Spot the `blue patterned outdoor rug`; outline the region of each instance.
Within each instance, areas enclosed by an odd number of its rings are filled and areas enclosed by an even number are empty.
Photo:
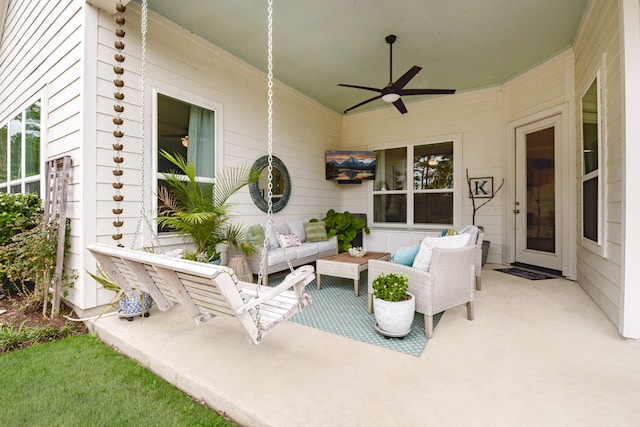
[[[322,289],[318,290],[315,280],[306,287],[307,291],[311,296],[313,301],[312,305],[289,319],[295,322],[310,327],[366,343],[418,357],[421,355],[429,339],[425,336],[424,321],[424,316],[416,312],[411,331],[405,338],[385,338],[375,330],[375,321],[374,314],[367,313],[367,271],[361,273],[360,288],[360,297],[355,297],[353,280],[322,275]],[[284,276],[269,281],[271,286],[281,282]],[[443,314],[434,315],[434,329]]]
[[[548,275],[542,273],[534,272],[517,268],[503,268],[494,270],[497,271],[509,274],[523,278],[531,280],[540,280],[551,279],[555,277]]]

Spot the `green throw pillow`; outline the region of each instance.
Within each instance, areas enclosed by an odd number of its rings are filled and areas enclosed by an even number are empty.
[[[265,236],[263,227],[259,224],[249,227],[247,235],[250,242],[255,246],[262,247],[264,243]]]
[[[310,243],[315,242],[322,242],[328,240],[324,221],[318,221],[314,222],[304,222],[304,228],[306,236],[306,242]]]

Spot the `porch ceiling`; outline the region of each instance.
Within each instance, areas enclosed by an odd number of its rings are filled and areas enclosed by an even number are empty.
[[[274,73],[276,78],[330,108],[339,112],[375,95],[374,92],[336,86],[343,83],[381,88],[387,83],[389,76],[389,50],[384,38],[391,33],[398,36],[393,48],[393,81],[415,64],[424,69],[405,87],[410,88],[454,88],[460,92],[501,84],[571,46],[588,0],[541,0],[529,1],[495,0],[472,1],[466,0],[322,0],[274,0]],[[148,2],[151,9],[258,68],[266,72],[267,4],[251,0],[204,2],[200,0],[158,0]],[[377,100],[349,114],[388,106],[383,101]],[[404,103],[426,98],[422,96],[403,97]]]

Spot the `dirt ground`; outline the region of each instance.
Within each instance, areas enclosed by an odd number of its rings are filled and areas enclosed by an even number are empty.
[[[52,326],[62,328],[68,324],[72,324],[75,330],[78,334],[87,333],[87,329],[82,322],[74,322],[67,320],[64,316],[59,316],[51,319],[43,316],[42,309],[34,310],[24,310],[23,298],[19,295],[14,293],[10,295],[6,293],[0,300],[0,325],[11,325],[16,328],[23,324],[26,326],[41,327]],[[62,314],[75,318],[77,317],[69,308],[62,305],[61,310]],[[4,292],[0,290],[0,296]]]

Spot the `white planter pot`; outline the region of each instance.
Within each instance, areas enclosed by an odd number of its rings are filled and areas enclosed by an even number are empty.
[[[215,249],[220,255],[220,265],[227,266],[228,264],[228,259],[229,245],[225,244],[218,244]]]
[[[382,334],[388,337],[404,337],[410,332],[414,317],[415,311],[415,298],[412,294],[407,293],[411,298],[405,301],[395,302],[389,302],[374,297],[373,304],[376,323],[376,329]]]

